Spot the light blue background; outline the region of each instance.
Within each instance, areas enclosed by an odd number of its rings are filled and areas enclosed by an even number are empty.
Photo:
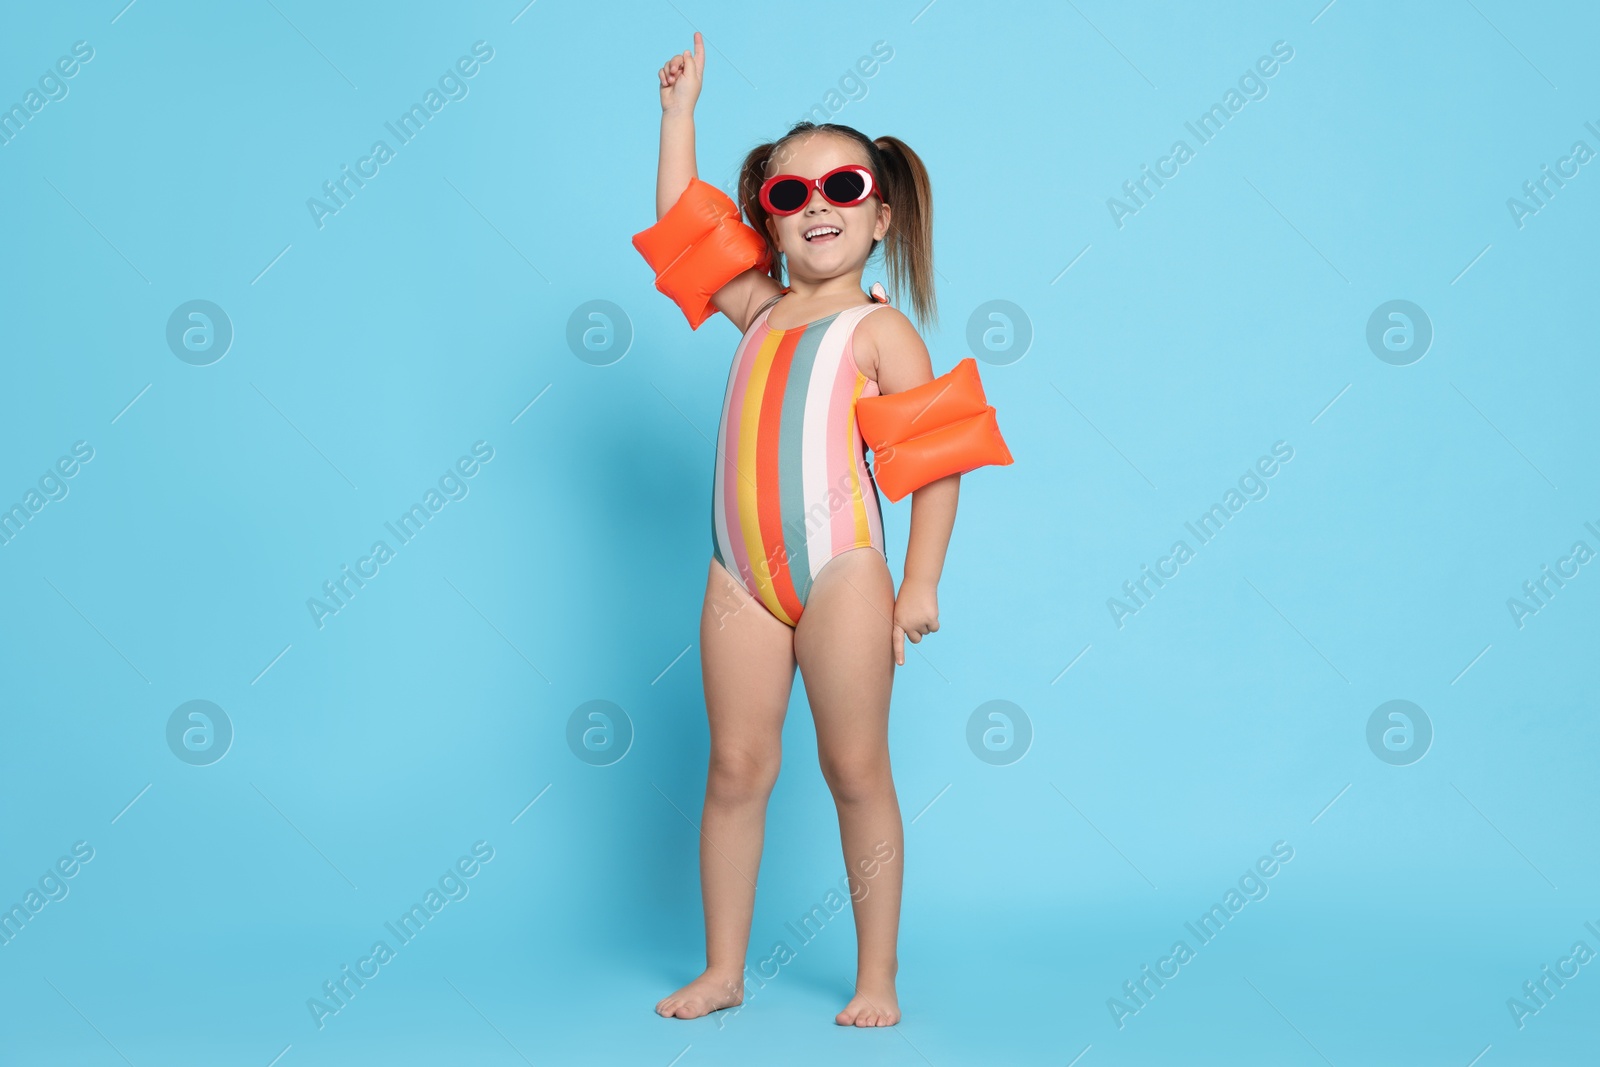
[[[1505,203],[1600,123],[1593,8],[1573,2],[1190,4],[736,3],[348,5],[112,2],[8,10],[0,47],[0,105],[16,101],[79,39],[95,56],[0,154],[7,222],[1,266],[0,505],[10,506],[80,439],[95,456],[0,554],[4,679],[0,904],[10,905],[79,840],[95,855],[0,953],[0,1061],[19,1064],[1152,1064],[1557,1064],[1592,1057],[1600,1022],[1600,965],[1591,963],[1519,1031],[1505,1003],[1600,924],[1595,703],[1599,582],[1593,562],[1519,629],[1506,602],[1580,540],[1600,550],[1594,316],[1600,175],[1592,162],[1520,229]],[[855,962],[849,920],[833,922],[739,1012],[684,1024],[650,1010],[703,963],[696,832],[707,754],[696,629],[709,552],[710,442],[736,334],[721,317],[692,334],[627,242],[653,219],[658,67],[699,28],[711,46],[697,129],[701,176],[727,186],[748,147],[781,134],[881,40],[894,52],[834,120],[905,139],[927,162],[935,189],[941,327],[925,334],[939,373],[967,354],[966,320],[990,299],[1019,304],[1035,334],[1026,356],[985,354],[984,381],[1017,462],[968,476],[940,591],[941,627],[898,670],[890,732],[908,842],[898,1028],[868,1033],[834,1027]],[[751,965],[843,875],[836,823],[797,686],[757,898]],[[495,850],[469,887],[320,1031],[305,1005],[478,840]],[[479,440],[495,457],[336,617],[314,626],[305,604]],[[479,39],[494,59],[321,230],[305,205]],[[1120,629],[1106,605],[1279,440],[1295,451],[1253,502]],[[1120,1030],[1106,1004],[1280,840],[1295,858]],[[1280,39],[1295,57],[1120,230],[1105,206]],[[220,704],[237,733],[220,763],[190,767],[166,747],[167,718],[193,698]],[[166,346],[167,317],[193,298],[224,307],[237,334],[225,359],[192,367]],[[636,732],[622,761],[594,768],[567,748],[567,717],[592,698],[618,703]],[[1421,305],[1436,333],[1422,360],[1394,367],[1366,346],[1367,317],[1394,298]],[[1393,767],[1367,747],[1367,719],[1392,698],[1419,704],[1436,734],[1424,759]],[[1021,761],[993,767],[967,748],[967,718],[990,699],[1016,703],[1035,735]],[[623,307],[634,337],[620,361],[595,367],[568,348],[568,317],[597,298]],[[910,510],[886,504],[896,575]]]

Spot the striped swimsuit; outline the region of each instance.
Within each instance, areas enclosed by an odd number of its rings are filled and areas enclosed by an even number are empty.
[[[830,559],[853,548],[872,547],[885,554],[878,491],[865,462],[865,447],[854,416],[857,398],[878,395],[878,384],[859,372],[853,353],[853,332],[862,317],[887,304],[877,302],[851,307],[802,326],[779,330],[766,324],[774,303],[769,302],[745,331],[732,363],[718,431],[712,514],[714,558],[777,619],[792,627],[798,623],[813,582]]]

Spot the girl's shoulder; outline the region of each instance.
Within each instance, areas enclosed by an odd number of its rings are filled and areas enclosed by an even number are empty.
[[[864,315],[859,328],[869,336],[878,336],[902,334],[908,330],[915,334],[916,330],[910,319],[891,304],[884,286],[879,282],[874,282],[870,288],[869,294],[874,304],[873,313]]]
[[[870,313],[863,316],[858,323],[855,334],[858,364],[868,377],[881,384],[884,353],[920,355],[923,362],[928,361],[926,346],[911,319],[884,300]],[[874,297],[882,287],[874,284]]]

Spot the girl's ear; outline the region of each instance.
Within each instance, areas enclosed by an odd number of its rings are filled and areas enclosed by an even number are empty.
[[[778,231],[774,220],[771,216],[767,216],[763,221],[771,237],[773,244],[780,252],[782,251]]]
[[[889,231],[892,218],[892,210],[888,204],[880,204],[878,223],[874,231],[874,240],[881,241]]]

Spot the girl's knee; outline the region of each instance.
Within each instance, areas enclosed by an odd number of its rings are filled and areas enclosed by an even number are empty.
[[[821,758],[821,767],[823,775],[837,803],[857,803],[893,793],[892,777],[887,756],[878,754],[868,755],[853,754],[845,757]]]
[[[707,786],[708,797],[723,803],[738,803],[766,799],[775,785],[781,760],[779,751],[764,751],[747,748],[728,748],[721,751],[714,749],[711,755]]]

